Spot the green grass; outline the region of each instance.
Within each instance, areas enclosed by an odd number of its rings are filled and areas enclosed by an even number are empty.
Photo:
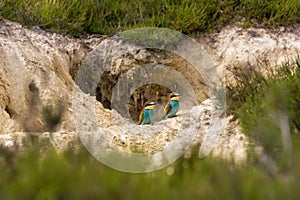
[[[58,154],[50,148],[41,152],[39,151],[40,147],[35,146],[30,150],[25,153],[17,152],[13,161],[1,160],[0,165],[0,190],[2,199],[123,199],[153,199],[154,195],[162,199],[284,199],[296,199],[299,194],[298,189],[300,185],[299,178],[299,170],[300,165],[299,158],[299,154],[294,157],[293,167],[288,169],[289,174],[285,178],[279,177],[270,177],[266,171],[254,162],[244,166],[236,167],[232,163],[210,158],[210,157],[200,161],[195,154],[189,159],[181,158],[170,167],[174,169],[174,174],[168,174],[166,169],[146,174],[131,174],[119,172],[104,166],[93,158],[83,149],[79,153],[67,152]],[[6,154],[5,151],[1,151],[1,158]]]
[[[233,115],[240,121],[243,132],[249,136],[255,144],[263,146],[265,152],[273,159],[279,162],[282,168],[293,159],[289,154],[294,153],[293,148],[299,148],[300,142],[299,138],[300,124],[300,62],[297,58],[294,63],[289,63],[282,65],[279,69],[271,71],[267,78],[260,73],[255,71],[240,69],[234,72],[237,78],[237,85],[230,85],[227,87],[228,113]],[[283,124],[287,127],[283,130]],[[287,135],[283,134],[287,131]],[[283,141],[291,141],[287,143]]]
[[[251,132],[263,118],[267,117],[267,114],[275,110],[285,112],[290,116],[290,124],[293,126],[291,130],[299,130],[300,126],[300,114],[299,110],[300,106],[300,60],[296,58],[295,62],[283,64],[279,69],[275,70],[267,66],[265,66],[270,72],[267,77],[256,71],[237,68],[233,71],[237,81],[236,85],[231,85],[227,86],[228,112],[241,120],[245,132]]]
[[[248,0],[233,0],[229,1],[219,0],[204,0],[200,1],[184,0],[142,0],[138,1],[130,0],[105,0],[101,1],[89,0],[42,0],[44,1],[32,0],[25,1],[19,0],[2,0],[0,3],[0,15],[9,20],[16,21],[29,26],[36,25],[48,29],[66,34],[80,35],[89,33],[105,34],[109,34],[138,27],[161,27],[168,28],[190,34],[197,32],[210,32],[238,21],[244,26],[252,26],[275,27],[281,25],[288,25],[299,22],[300,16],[300,2],[297,0],[276,0],[270,1],[256,0],[252,1]]]

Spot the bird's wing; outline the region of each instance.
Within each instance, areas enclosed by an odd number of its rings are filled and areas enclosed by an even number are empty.
[[[170,102],[168,102],[164,109],[165,116],[166,115],[169,113],[169,112],[171,108]]]
[[[143,118],[143,113],[144,109],[143,109],[140,114],[139,117],[138,124],[139,126],[142,122]]]

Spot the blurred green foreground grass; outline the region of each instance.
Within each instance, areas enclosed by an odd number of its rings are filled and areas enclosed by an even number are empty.
[[[146,174],[129,174],[116,171],[101,164],[84,151],[79,154],[75,154],[70,152],[59,154],[51,150],[40,154],[36,149],[32,149],[32,151],[19,155],[10,163],[1,162],[0,168],[1,172],[0,189],[1,199],[151,199],[155,198],[164,199],[287,199],[296,199],[299,195],[300,177],[299,170],[300,166],[299,155],[295,155],[293,165],[286,169],[282,177],[271,177],[260,165],[253,163],[238,167],[220,160],[208,158],[200,161],[195,155],[188,159],[182,158],[170,167],[159,171]],[[170,175],[168,171],[174,169],[174,173]]]

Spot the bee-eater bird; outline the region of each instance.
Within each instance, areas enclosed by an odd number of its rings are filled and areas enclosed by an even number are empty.
[[[155,102],[146,102],[144,105],[144,106],[139,116],[139,118],[138,125],[151,124],[152,124],[153,120],[154,112],[154,108],[155,104],[158,104]]]
[[[168,102],[167,103],[164,109],[164,114],[165,112],[163,119],[165,119],[176,116],[177,111],[178,112],[180,105],[179,100],[179,96],[181,96],[177,93],[173,92],[169,94]]]

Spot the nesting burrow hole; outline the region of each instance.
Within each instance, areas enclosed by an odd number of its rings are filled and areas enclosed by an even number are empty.
[[[155,64],[170,67],[178,72],[189,82],[195,93],[199,103],[208,98],[208,89],[201,76],[197,70],[187,61],[179,56],[170,52],[161,51],[149,49],[144,49],[142,50],[136,50],[125,54],[114,60],[113,64],[104,71],[97,85],[95,93],[97,100],[102,103],[103,106],[108,109],[112,109],[112,100],[113,90],[118,82],[121,75],[126,73],[133,68],[148,64]],[[128,104],[128,109],[132,120],[136,122],[145,102],[148,101],[154,101],[163,106],[167,103],[169,93],[172,92],[172,89],[156,83],[148,83],[136,88],[131,94],[129,102],[124,102],[124,104]],[[176,80],[174,80],[174,88],[176,88]],[[162,74],[162,76],[168,76],[168,74]]]

